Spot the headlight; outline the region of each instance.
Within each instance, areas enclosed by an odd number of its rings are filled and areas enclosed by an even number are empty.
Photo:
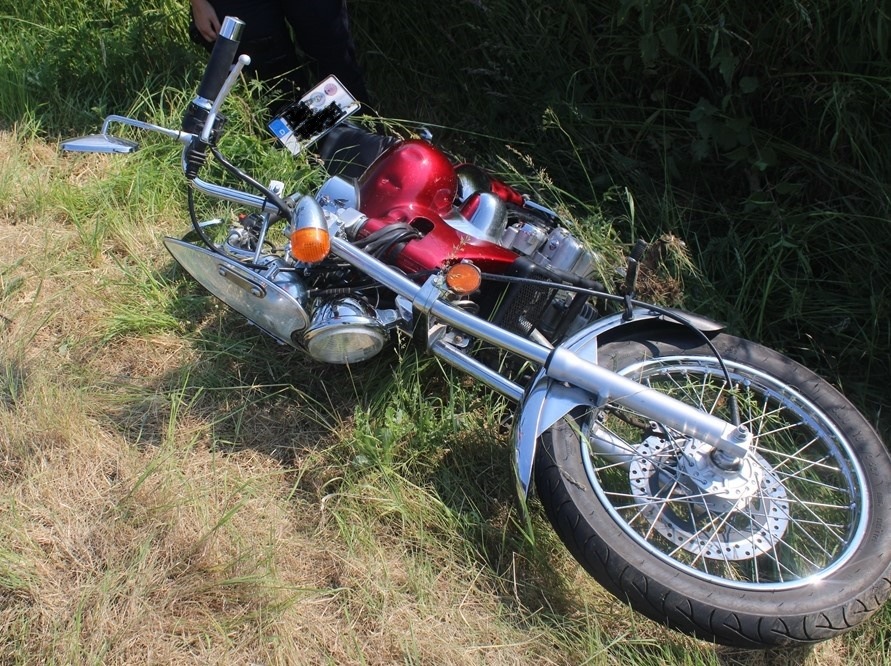
[[[376,317],[373,309],[363,301],[354,297],[347,296],[328,301],[317,303],[314,309],[311,324],[304,335],[304,342],[310,356],[318,361],[337,364],[355,363],[369,359],[380,351],[387,339],[386,330]]]

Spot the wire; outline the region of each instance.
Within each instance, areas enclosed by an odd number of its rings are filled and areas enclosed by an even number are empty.
[[[393,247],[401,243],[405,243],[423,237],[420,232],[406,223],[394,223],[383,227],[363,238],[354,242],[354,246],[361,248],[373,256],[383,259],[390,253]]]
[[[548,288],[552,288],[584,294],[609,301],[624,303],[629,303],[634,306],[649,309],[677,322],[691,331],[705,343],[718,363],[726,382],[729,387],[733,387],[733,382],[723,358],[706,334],[675,311],[652,304],[604,292],[571,285],[562,285],[546,280],[482,273],[483,279],[501,282],[526,284]],[[735,396],[731,393],[729,397],[730,403],[731,420],[734,426],[740,426],[740,419],[738,407]]]
[[[246,173],[227,160],[215,146],[210,146],[211,153],[229,173],[258,190],[266,197],[267,201],[275,205],[279,210],[283,217],[289,218],[292,212],[286,201]],[[189,187],[188,192],[188,207],[193,227],[201,240],[209,249],[226,258],[250,269],[261,270],[267,267],[252,262],[244,261],[225,252],[210,239],[200,225],[195,209],[193,188]]]
[[[274,204],[285,218],[290,218],[292,210],[286,201],[226,159],[222,154],[215,146],[211,146],[210,148],[213,155],[228,172],[237,178],[250,185],[262,193],[266,197],[268,201]]]

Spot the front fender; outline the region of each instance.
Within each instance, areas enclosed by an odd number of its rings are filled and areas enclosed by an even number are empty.
[[[593,407],[598,406],[598,397],[585,390],[556,381],[546,376],[545,370],[541,369],[529,384],[520,402],[512,435],[514,450],[514,468],[518,494],[523,503],[528,498],[531,482],[538,440],[542,433],[579,405]],[[685,326],[681,322],[656,311],[635,312],[634,319],[625,322],[621,313],[601,319],[571,337],[562,346],[592,363],[596,363],[599,339],[609,332],[612,338],[619,329],[641,326]],[[721,324],[700,316],[678,311],[673,311],[688,324],[705,333],[718,332],[724,328]]]
[[[524,502],[528,496],[538,439],[543,432],[576,407],[582,405],[595,406],[595,398],[587,391],[557,382],[546,377],[537,377],[526,392],[521,402],[513,431],[514,449],[514,466],[518,494]]]

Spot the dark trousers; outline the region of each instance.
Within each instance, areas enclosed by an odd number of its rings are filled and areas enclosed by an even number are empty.
[[[289,96],[298,96],[327,75],[334,74],[359,101],[368,102],[368,97],[349,27],[346,0],[211,0],[220,20],[227,16],[237,17],[245,22],[239,53],[245,53],[252,58],[251,68],[260,79],[275,84],[281,92]],[[312,77],[300,66],[291,30],[300,49],[311,61]],[[210,50],[214,44],[204,41],[193,24],[189,29],[192,39]]]

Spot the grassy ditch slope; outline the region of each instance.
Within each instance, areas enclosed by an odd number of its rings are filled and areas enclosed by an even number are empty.
[[[0,51],[0,664],[218,663],[223,664],[881,664],[890,661],[891,612],[886,610],[859,631],[806,652],[741,654],[686,639],[632,614],[581,574],[534,508],[531,528],[515,512],[504,423],[508,406],[407,348],[349,370],[316,366],[284,350],[223,309],[172,265],[160,237],[183,232],[187,220],[176,146],[148,137],[139,153],[125,158],[59,155],[58,137],[95,131],[103,115],[116,111],[174,126],[195,86],[202,58],[185,40],[185,5],[175,0],[19,3],[1,0]],[[888,113],[888,10],[873,3],[781,2],[763,11],[725,3],[466,1],[448,4],[352,0],[353,24],[380,113],[430,126],[443,144],[458,154],[483,157],[487,165],[566,210],[585,234],[614,256],[637,236],[657,240],[662,297],[728,320],[733,328],[795,354],[844,388],[887,433],[889,343]],[[231,101],[225,151],[262,180],[280,178],[293,188],[310,186],[320,178],[310,162],[290,160],[263,138],[261,105],[244,93]]]

